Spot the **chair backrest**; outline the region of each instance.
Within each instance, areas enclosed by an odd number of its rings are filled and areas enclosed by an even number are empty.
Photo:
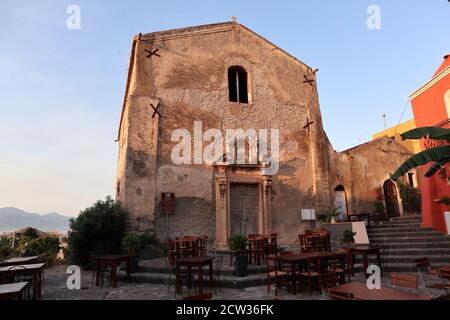
[[[418,279],[416,275],[412,275],[395,273],[391,273],[390,276],[391,283],[394,288],[397,286],[402,287],[408,288],[412,288],[416,289],[417,285]]]
[[[333,272],[331,272],[327,273],[319,274],[318,279],[319,285],[322,290],[322,291],[327,288],[333,288],[338,286],[338,278],[337,273]]]
[[[415,259],[416,266],[419,271],[425,269],[428,271],[432,270],[431,269],[430,263],[428,258],[426,257],[421,258]]]
[[[207,293],[198,295],[183,297],[182,300],[205,300],[212,299],[212,293]]]
[[[312,272],[320,273],[320,257],[311,257],[307,259],[307,267],[306,274],[307,272],[310,276]]]
[[[280,262],[279,257],[273,256],[266,256],[266,263],[267,273],[274,272],[275,272],[276,275],[277,273],[280,269]]]
[[[353,293],[343,292],[338,291],[331,289],[329,289],[329,295],[332,301],[333,300],[355,300]]]
[[[223,256],[221,255],[217,257],[216,264],[216,274],[219,274],[221,272],[223,261]]]
[[[438,273],[439,277],[450,281],[450,270],[444,269],[438,269]]]

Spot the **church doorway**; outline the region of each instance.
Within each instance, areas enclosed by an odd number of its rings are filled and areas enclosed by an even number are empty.
[[[347,201],[345,189],[342,185],[340,185],[335,188],[334,193],[334,207],[338,209],[340,212],[340,218],[345,221],[347,217],[348,212],[347,209]]]
[[[393,181],[389,179],[384,182],[383,187],[386,206],[386,208],[387,218],[391,218],[400,216],[399,209],[397,193],[397,190],[396,186]]]
[[[258,193],[258,184],[231,183],[230,186],[230,228],[231,236],[241,234],[246,236],[249,234],[255,234],[257,230]]]

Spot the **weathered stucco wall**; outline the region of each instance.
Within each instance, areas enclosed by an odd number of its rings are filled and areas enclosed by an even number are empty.
[[[387,137],[383,137],[342,152],[332,154],[332,164],[330,170],[330,189],[334,190],[337,186],[342,185],[346,190],[348,211],[350,214],[355,213],[373,213],[375,209],[374,205],[376,193],[376,189],[382,187],[385,181],[390,179],[389,174],[393,173],[401,164],[411,156],[408,150],[394,140]],[[401,211],[401,201],[399,201],[400,209]]]
[[[335,153],[323,129],[315,78],[312,69],[246,28],[235,23],[222,24],[154,33],[136,37],[133,46],[131,68],[119,135],[118,184],[120,188],[117,196],[132,213],[132,225],[135,230],[154,229],[160,239],[189,234],[207,234],[213,242],[216,231],[216,195],[213,166],[209,164],[174,164],[171,158],[173,147],[179,142],[173,142],[171,137],[174,129],[187,129],[194,138],[194,121],[202,121],[203,131],[214,127],[225,133],[225,129],[280,129],[280,169],[272,178],[271,197],[271,232],[277,232],[281,244],[296,243],[298,234],[308,226],[301,221],[301,208],[314,208],[318,211],[329,206],[333,200],[332,190],[336,184],[342,184],[351,190],[352,210],[363,209],[365,184],[380,184],[381,171],[390,165],[397,165],[399,157],[380,166],[379,160],[373,159],[374,152],[381,157],[395,158],[377,150],[384,148],[396,149],[388,141],[344,153]],[[228,83],[228,67],[237,65],[243,67],[248,72],[249,104],[229,102]],[[176,196],[176,212],[168,217],[161,214],[161,192],[174,192]],[[308,131],[304,126],[308,120],[314,122]],[[311,84],[305,81],[305,75],[314,80]],[[157,49],[159,56],[147,54]],[[159,104],[159,115],[152,109]],[[204,147],[210,142],[202,142]]]

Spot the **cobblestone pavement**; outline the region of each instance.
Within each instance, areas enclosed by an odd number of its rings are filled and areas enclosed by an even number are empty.
[[[66,266],[62,265],[57,265],[45,270],[44,276],[43,293],[42,298],[52,300],[118,300],[164,300],[181,299],[182,296],[189,295],[185,287],[182,295],[174,296],[172,285],[168,293],[167,285],[161,284],[155,284],[118,281],[118,288],[112,288],[108,280],[105,279],[105,283],[103,287],[96,287],[92,275],[94,273],[87,271],[82,271],[81,284],[82,289],[78,290],[69,290],[66,284],[69,274],[66,273]],[[273,299],[288,300],[324,300],[327,299],[316,292],[311,296],[307,290],[303,290],[296,295],[289,294],[286,289],[281,289],[277,298],[272,287],[272,293],[268,295],[266,286],[256,286],[254,287],[234,289],[224,288],[216,295],[213,289],[213,299],[230,300],[239,300],[243,299],[260,300],[269,300]],[[364,281],[362,273],[354,277],[353,281]],[[388,278],[382,278],[382,286],[386,286],[390,287]],[[440,291],[431,291],[430,294],[436,296],[443,293]],[[423,289],[419,288],[415,293],[422,294],[426,294]],[[429,278],[426,282],[433,282]],[[195,292],[191,290],[191,296]]]

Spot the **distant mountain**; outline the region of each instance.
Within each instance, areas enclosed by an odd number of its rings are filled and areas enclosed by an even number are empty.
[[[34,213],[29,213],[13,207],[7,207],[3,208],[0,208],[0,233],[5,232],[14,231],[26,227],[32,227],[44,231],[53,231],[66,232],[69,228],[69,221],[70,217],[58,214],[59,213],[50,213],[42,215]]]

